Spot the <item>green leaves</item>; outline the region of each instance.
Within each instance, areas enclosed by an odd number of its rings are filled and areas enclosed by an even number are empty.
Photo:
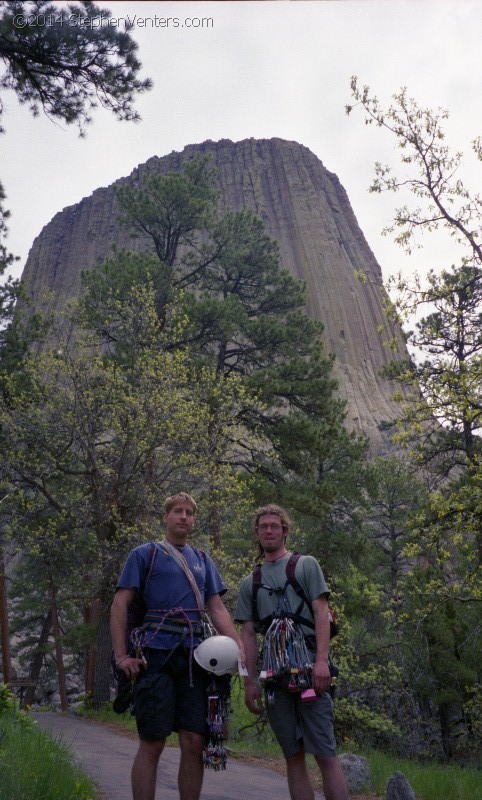
[[[318,481],[322,462],[334,464],[333,453],[343,440],[346,453],[357,459],[343,432],[344,403],[333,396],[337,386],[331,376],[332,358],[324,353],[321,337],[323,326],[305,315],[305,286],[280,267],[277,244],[267,236],[263,223],[247,209],[220,214],[215,206],[214,177],[206,159],[198,158],[186,162],[180,172],[147,178],[135,187],[119,185],[118,196],[135,237],[144,237],[147,255],[115,251],[114,257],[83,278],[86,290],[80,317],[95,327],[115,359],[120,359],[121,346],[116,329],[122,323],[124,297],[135,284],[152,286],[164,347],[173,353],[188,346],[197,369],[212,369],[222,390],[229,388],[229,380],[235,376],[247,393],[245,400],[233,406],[233,420],[250,440],[249,447],[237,440],[238,464],[246,471],[275,486],[290,482],[290,492],[308,479],[310,488]],[[325,475],[323,486],[323,513],[336,494],[336,479],[330,485]],[[172,324],[175,318],[183,318],[182,332]]]
[[[82,135],[91,119],[90,112],[99,104],[113,112],[118,119],[135,120],[140,117],[133,107],[134,97],[152,87],[149,79],[139,80],[138,75],[141,65],[136,56],[137,45],[128,33],[119,31],[116,26],[94,24],[96,19],[111,17],[111,12],[84,1],[66,7],[40,0],[35,4],[15,1],[1,4],[0,31],[0,55],[6,68],[0,80],[0,89],[13,89],[21,103],[26,103],[35,117],[42,109],[49,117],[78,125]]]
[[[123,210],[122,220],[131,225],[133,237],[148,236],[152,242],[159,260],[169,272],[174,285],[182,287],[196,281],[199,270],[211,256],[203,244],[203,233],[209,225],[217,195],[213,187],[213,172],[209,167],[207,158],[197,157],[186,163],[182,172],[171,172],[164,176],[150,176],[138,187],[118,185],[116,193]],[[178,250],[183,247],[190,247],[189,257],[181,258]],[[171,269],[176,262],[183,267],[175,273]]]
[[[401,178],[393,176],[391,167],[378,162],[375,166],[375,177],[369,190],[378,193],[386,191],[394,192],[403,191],[414,196],[419,204],[415,207],[405,204],[396,210],[393,224],[385,228],[383,234],[391,234],[407,253],[419,246],[418,235],[442,228],[463,248],[467,250],[467,263],[480,263],[482,259],[482,249],[478,240],[482,216],[482,201],[480,195],[471,191],[457,176],[464,155],[460,152],[453,153],[445,143],[444,124],[449,116],[447,110],[421,108],[415,99],[409,97],[405,87],[392,96],[393,103],[386,109],[382,108],[376,96],[372,96],[368,86],[360,87],[357,77],[351,79],[351,92],[356,104],[346,108],[348,114],[358,105],[365,111],[365,123],[373,123],[389,132],[401,152],[400,159],[405,168]],[[477,140],[471,145],[479,158],[480,146]]]
[[[128,33],[108,24],[98,25],[100,18],[108,22],[111,12],[84,0],[64,6],[40,0],[30,2],[14,1],[0,3],[0,58],[3,70],[0,76],[0,90],[10,89],[15,92],[20,103],[25,103],[35,117],[42,110],[51,118],[78,125],[80,135],[84,135],[91,113],[99,104],[108,109],[120,120],[136,120],[140,117],[134,108],[135,97],[151,87],[151,80],[137,78],[141,65],[136,56],[137,45]],[[27,302],[20,282],[7,278],[0,288],[0,372],[14,368],[32,342],[41,332],[41,321],[35,316],[26,315],[27,320],[22,322],[18,312],[14,315],[15,304],[20,298],[25,309]],[[9,212],[4,206],[5,192],[0,182],[0,279],[17,258],[8,251],[5,242]],[[0,99],[0,133],[4,132],[2,125],[3,104]]]
[[[419,243],[418,234],[443,230],[460,248],[460,264],[430,272],[425,282],[417,274],[411,281],[401,277],[390,281],[398,296],[389,312],[389,319],[417,320],[406,336],[414,354],[410,361],[393,363],[385,374],[401,383],[399,428],[395,439],[410,450],[408,473],[400,469],[389,495],[391,470],[377,475],[378,493],[370,510],[379,527],[378,540],[392,556],[397,577],[392,611],[407,673],[411,676],[409,691],[424,703],[436,703],[442,750],[449,759],[460,742],[472,747],[470,727],[479,725],[472,698],[477,696],[478,657],[474,646],[480,629],[480,568],[482,553],[480,525],[481,491],[482,335],[482,251],[480,245],[482,201],[459,177],[463,153],[451,151],[445,140],[444,126],[449,114],[443,110],[422,109],[403,89],[393,96],[393,103],[385,110],[367,87],[360,88],[355,77],[350,86],[357,105],[363,107],[366,121],[387,130],[399,151],[404,177],[396,177],[392,168],[377,162],[371,192],[401,192],[410,199],[396,210],[392,224],[385,229],[409,254]],[[479,139],[471,144],[479,161],[481,152]],[[465,731],[455,720],[467,719]],[[417,478],[427,484],[416,490]],[[408,508],[393,505],[402,500]]]
[[[40,604],[45,596],[42,586],[59,585],[59,606],[69,609],[66,595],[89,607],[97,596],[106,608],[123,558],[132,543],[157,538],[163,498],[176,490],[189,488],[201,502],[196,534],[221,558],[245,558],[250,548],[246,541],[247,521],[255,500],[279,501],[296,510],[312,525],[314,541],[320,542],[320,519],[325,519],[336,502],[357,493],[357,466],[364,457],[365,443],[347,434],[343,426],[344,406],[331,373],[333,358],[323,351],[322,325],[305,315],[305,286],[280,268],[277,245],[267,235],[262,223],[248,210],[218,213],[212,173],[205,159],[193,159],[178,173],[152,177],[135,187],[120,185],[117,193],[125,217],[144,252],[114,249],[111,259],[83,276],[84,292],[77,305],[52,327],[44,351],[27,359],[21,379],[9,377],[10,404],[0,409],[0,419],[7,453],[5,477],[18,500],[4,506],[16,535],[36,555]]]

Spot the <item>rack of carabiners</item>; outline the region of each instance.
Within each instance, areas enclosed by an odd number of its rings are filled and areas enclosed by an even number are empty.
[[[204,768],[218,771],[226,769],[227,757],[227,750],[224,743],[227,723],[231,710],[229,701],[230,693],[230,676],[215,676],[207,689],[208,699],[208,708],[207,715],[208,733],[203,756]]]
[[[274,617],[264,637],[262,656],[262,666],[259,678],[265,689],[268,703],[274,702],[274,685],[283,678],[288,680],[287,687],[290,691],[301,692],[301,700],[306,701],[313,700],[316,696],[311,686],[312,662],[305,641],[301,626],[290,618],[282,613]]]

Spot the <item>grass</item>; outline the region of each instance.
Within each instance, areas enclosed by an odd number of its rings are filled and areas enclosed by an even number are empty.
[[[369,763],[374,782],[377,792],[384,796],[389,778],[397,771],[402,772],[407,778],[415,793],[417,800],[470,800],[482,800],[482,787],[481,772],[473,767],[467,768],[456,765],[443,765],[432,763],[419,763],[413,760],[399,758],[376,751],[370,751],[364,754]]]
[[[0,731],[1,735],[0,756],[0,800],[95,800],[98,796],[93,783],[73,764],[71,755],[67,748],[54,741],[36,726],[28,717],[23,716],[14,708],[9,708],[0,713]]]
[[[414,760],[405,759],[378,751],[357,751],[356,753],[365,757],[368,761],[373,778],[373,787],[367,787],[367,792],[370,796],[385,797],[388,780],[397,771],[402,772],[407,778],[418,800],[482,800],[482,789],[481,772],[474,767],[461,767],[457,765],[442,765],[434,763],[420,763]],[[265,761],[283,771],[283,761],[279,748],[269,728],[253,725],[255,719],[244,706],[244,693],[238,681],[234,681],[232,693],[233,712],[230,722],[230,735],[228,746],[233,757],[241,756]],[[116,715],[109,704],[98,712],[86,711],[82,713],[93,719],[110,724],[115,723],[127,730],[136,732],[135,720],[130,714]],[[310,773],[315,786],[322,786],[314,759],[310,757],[308,761]],[[177,736],[173,735],[167,742],[172,745],[177,745]]]

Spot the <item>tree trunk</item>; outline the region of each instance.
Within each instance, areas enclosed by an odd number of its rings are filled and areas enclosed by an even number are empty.
[[[99,709],[103,703],[110,701],[111,679],[112,675],[111,664],[111,657],[112,647],[110,631],[109,606],[105,604],[101,610],[98,629],[98,637],[95,670],[95,679],[94,690],[92,696],[92,705],[94,709]]]
[[[96,655],[96,647],[92,644],[88,644],[85,653],[85,690],[87,697],[93,698],[95,683]],[[93,604],[84,608],[84,622],[93,626],[97,626],[100,618],[100,601],[96,600]]]
[[[41,631],[37,645],[32,658],[29,670],[29,679],[34,682],[31,686],[27,686],[26,692],[22,706],[24,708],[32,705],[35,697],[35,692],[38,682],[42,666],[45,653],[44,649],[49,637],[50,632],[52,625],[52,615],[50,609],[44,617]]]
[[[208,504],[208,519],[210,543],[212,549],[215,553],[221,547],[221,531],[219,507],[219,495],[214,484],[212,485],[209,491]]]
[[[400,551],[397,545],[397,540],[396,529],[391,525],[390,536],[391,551],[390,568],[391,595],[393,598],[397,590],[398,585],[399,559]]]
[[[8,608],[7,585],[5,570],[5,564],[3,550],[0,544],[0,618],[1,640],[2,663],[3,679],[4,683],[9,683],[12,677],[11,664],[10,635],[9,631]]]
[[[57,669],[61,707],[62,712],[67,712],[68,708],[64,666],[62,646],[61,633],[58,616],[58,612],[56,600],[56,589],[51,581],[50,588],[51,614],[52,616],[52,628],[54,637]]]
[[[450,708],[448,703],[439,703],[439,713],[441,733],[442,743],[445,758],[449,761],[452,757],[451,725],[450,722]]]

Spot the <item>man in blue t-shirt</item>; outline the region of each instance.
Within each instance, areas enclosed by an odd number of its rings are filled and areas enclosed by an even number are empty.
[[[206,732],[207,702],[206,688],[212,676],[203,670],[192,657],[192,650],[201,640],[200,612],[197,598],[199,594],[218,632],[234,639],[240,648],[242,664],[244,660],[243,646],[233,622],[221,598],[227,589],[212,559],[186,542],[193,527],[197,506],[195,500],[187,493],[181,492],[168,498],[164,503],[165,543],[156,544],[154,552],[150,543],[137,547],[129,555],[118,583],[111,611],[111,631],[116,665],[129,680],[134,680],[134,709],[140,741],[132,770],[132,788],[134,800],[154,800],[158,761],[168,735],[174,730],[178,731],[181,754],[178,782],[180,800],[199,800],[203,779],[203,750]],[[141,657],[133,657],[127,653],[126,638],[128,607],[141,586],[147,607]],[[184,557],[192,574],[188,576],[179,564],[172,546]]]

